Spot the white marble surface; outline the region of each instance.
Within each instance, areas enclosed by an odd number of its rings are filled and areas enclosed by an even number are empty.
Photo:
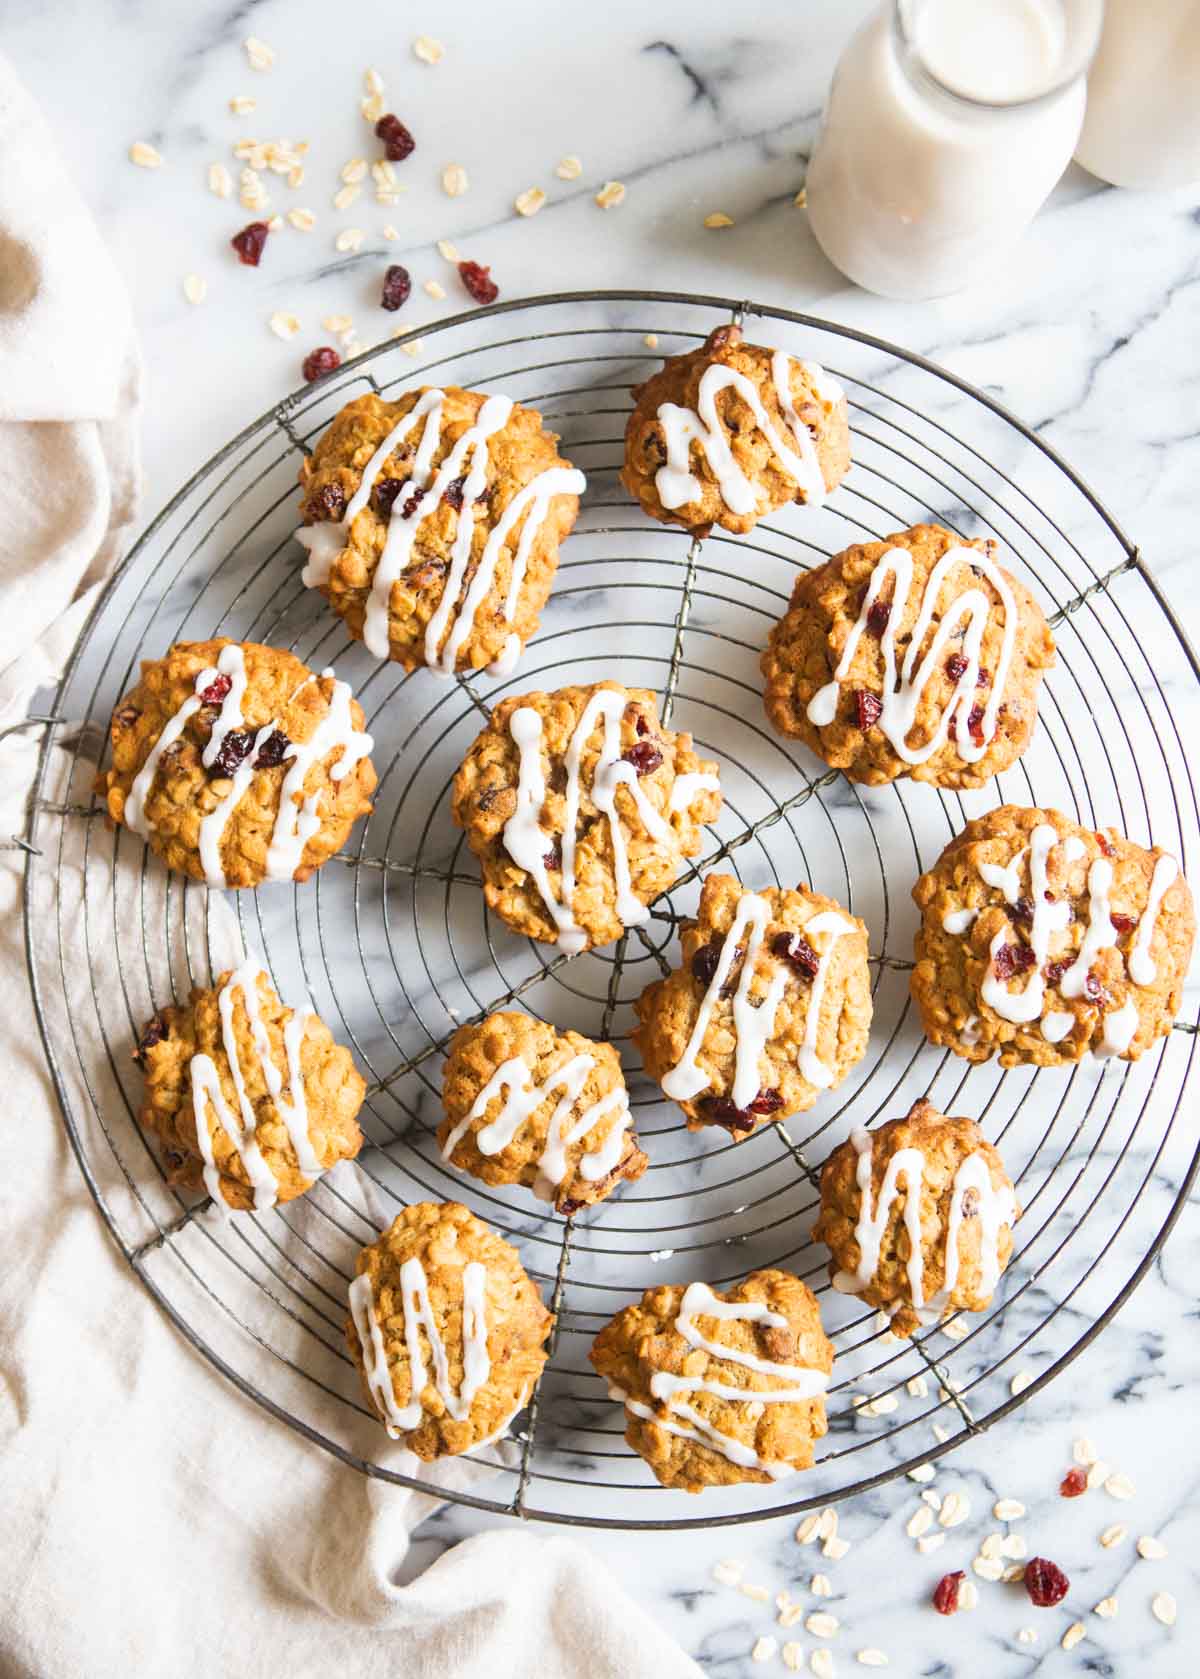
[[[647,286],[731,294],[821,313],[899,341],[986,388],[1036,427],[1097,486],[1199,632],[1189,516],[1200,466],[1195,394],[1200,382],[1200,192],[1148,199],[1119,195],[1076,171],[1065,181],[1015,257],[967,295],[934,305],[889,304],[845,286],[817,251],[793,200],[836,49],[863,6],[830,0],[801,7],[778,0],[724,14],[668,0],[653,10],[618,0],[585,14],[520,0],[500,10],[456,0],[423,11],[290,4],[51,4],[35,9],[0,0],[0,38],[42,103],[131,284],[147,361],[146,458],[150,512],[219,444],[296,384],[302,351],[329,336],[317,324],[327,312],[352,313],[364,346],[397,324],[374,305],[384,256],[411,267],[415,294],[399,323],[432,319],[462,306],[456,277],[433,248],[439,237],[491,266],[505,297],[576,287]],[[885,1649],[897,1674],[1192,1673],[1198,1540],[1193,1396],[1200,1371],[1192,1269],[1200,1260],[1194,1216],[1188,1215],[1120,1317],[1066,1374],[1012,1417],[938,1466],[936,1489],[966,1491],[973,1513],[936,1556],[918,1557],[904,1530],[919,1488],[889,1484],[842,1508],[850,1554],[831,1565],[795,1545],[790,1522],[661,1537],[597,1533],[587,1537],[712,1675],[783,1671],[777,1658],[759,1668],[748,1655],[760,1633],[814,1647],[822,1640],[773,1626],[773,1609],[710,1579],[718,1558],[743,1558],[748,1580],[806,1599],[815,1567],[830,1575],[840,1629],[830,1642],[842,1674],[865,1645]],[[233,262],[227,237],[249,217],[204,191],[205,167],[242,134],[310,139],[308,182],[294,195],[271,176],[272,210],[304,203],[318,214],[315,233],[279,232],[256,273]],[[998,1495],[1026,1503],[1029,1549],[1060,1560],[1074,1579],[1066,1606],[1033,1611],[1018,1588],[982,1584],[976,1613],[943,1622],[924,1603],[942,1567],[969,1567]],[[357,106],[365,66],[377,65],[419,148],[400,173],[410,189],[395,209],[331,207],[341,163],[371,150]],[[1122,1505],[1100,1490],[1069,1503],[1055,1493],[1079,1434],[1137,1483],[1137,1499]],[[413,1560],[423,1560],[486,1521],[449,1508],[430,1524]],[[1161,1214],[1189,1154],[1188,1139],[1158,1162],[1152,1208]],[[434,70],[413,60],[408,41],[423,28],[445,40],[446,60]],[[253,31],[279,54],[270,74],[250,71],[238,43]],[[125,150],[137,138],[157,144],[167,161],[157,174],[133,169]],[[513,195],[537,182],[551,202],[529,222],[512,216]],[[440,168],[454,160],[469,170],[470,192],[452,201],[439,188]],[[1150,1596],[1163,1588],[1180,1601],[1174,1635],[1150,1617]],[[626,204],[603,214],[591,194],[610,177],[628,184]],[[282,344],[266,328],[276,308],[302,317],[301,336]],[[1171,1549],[1167,1561],[1137,1561],[1132,1539],[1158,1533]],[[368,234],[357,257],[334,252],[335,230],[356,224]],[[187,271],[209,280],[208,302],[192,309],[180,291]],[[584,159],[579,182],[556,181],[553,164],[568,151]],[[1077,1616],[1088,1635],[1069,1655],[1056,1642]],[[259,99],[254,116],[230,116],[226,101],[239,92]],[[1131,1537],[1104,1551],[1095,1536],[1120,1519]],[[719,208],[737,219],[733,230],[706,232],[702,217]],[[1091,1606],[1116,1592],[1118,1619],[1099,1620]],[[449,297],[435,304],[420,288],[429,277],[444,281]],[[1037,1644],[1015,1642],[1023,1626],[1037,1627]],[[390,245],[380,235],[389,220],[402,236]]]

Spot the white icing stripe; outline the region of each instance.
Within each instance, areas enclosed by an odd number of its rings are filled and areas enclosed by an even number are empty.
[[[1016,1213],[1015,1196],[1010,1186],[993,1187],[988,1160],[979,1150],[971,1154],[958,1166],[953,1182],[945,1238],[942,1288],[928,1301],[925,1296],[921,1214],[921,1199],[926,1158],[918,1147],[897,1150],[889,1159],[877,1200],[872,1207],[873,1136],[866,1129],[856,1128],[849,1138],[857,1154],[856,1181],[859,1193],[859,1217],[854,1231],[860,1257],[855,1273],[837,1272],[832,1283],[841,1292],[858,1294],[868,1287],[877,1274],[882,1242],[903,1175],[905,1192],[903,1219],[911,1251],[905,1268],[913,1311],[935,1322],[949,1304],[958,1280],[960,1265],[959,1236],[964,1216],[964,1200],[969,1193],[976,1199],[972,1216],[980,1219],[979,1294],[991,1296],[1000,1278],[999,1242],[1002,1229],[1014,1225]]]
[[[1157,966],[1150,954],[1157,919],[1165,895],[1179,874],[1178,862],[1172,856],[1164,854],[1156,860],[1146,905],[1140,917],[1134,941],[1130,949],[1127,962],[1129,977],[1136,985],[1145,987],[1153,984],[1157,976]]]
[[[333,564],[348,543],[353,520],[365,506],[388,456],[424,420],[410,477],[391,507],[384,546],[373,579],[363,625],[363,642],[378,659],[389,657],[389,613],[392,588],[410,563],[419,525],[438,509],[455,480],[464,478],[448,575],[439,603],[426,629],[424,649],[426,666],[446,676],[454,673],[459,652],[471,632],[477,612],[491,589],[503,547],[524,513],[525,519],[515,554],[503,617],[513,620],[533,543],[556,495],[582,495],[587,481],[575,468],[549,467],[518,491],[487,538],[464,598],[460,601],[471,560],[478,505],[487,488],[488,439],[508,424],[514,402],[501,394],[486,398],[476,419],[456,441],[435,474],[432,463],[441,438],[446,392],[436,388],[424,392],[413,408],[389,432],[368,463],[341,520],[302,527],[295,535],[310,555],[301,577],[309,588],[327,584]],[[492,674],[510,674],[521,649],[520,639],[511,636]]]
[[[200,709],[202,701],[194,694],[188,698],[180,709],[165,725],[143,766],[133,781],[124,808],[124,821],[129,828],[144,838],[148,838],[150,830],[145,815],[145,804],[151,790],[161,758],[180,736],[191,716]]]
[[[1101,1058],[1120,1056],[1127,1052],[1136,1034],[1139,1023],[1139,1013],[1135,1002],[1129,999],[1119,1008],[1107,1011],[1103,1018],[1103,1033],[1101,1043],[1094,1052]]]
[[[888,620],[880,638],[885,673],[878,724],[901,760],[911,765],[923,764],[944,745],[953,720],[956,752],[965,762],[978,762],[994,738],[1015,642],[1018,615],[1013,594],[998,565],[983,551],[954,544],[941,556],[930,574],[898,679],[894,636],[906,613],[913,581],[912,552],[900,546],[887,549],[874,567],[858,618],[852,626],[831,682],[816,692],[806,714],[819,727],[834,721],[841,683],[848,675],[860,640],[889,576],[895,578]],[[1005,614],[1001,649],[988,700],[978,724],[979,739],[972,738],[968,720],[974,707],[983,635],[993,605],[980,587],[967,588],[949,604],[918,667],[917,660],[928,635],[945,578],[960,559],[983,573],[999,597]],[[961,656],[967,661],[930,741],[915,750],[908,744],[925,688],[934,674],[945,667],[948,645],[962,619],[967,619]]]
[[[362,1356],[369,1392],[382,1416],[389,1436],[396,1439],[411,1426],[407,1419],[407,1412],[397,1405],[384,1343],[374,1308],[373,1292],[369,1275],[365,1272],[351,1280],[348,1293],[350,1309]]]
[[[275,731],[275,722],[271,719],[257,731],[250,750],[237,766],[230,781],[230,790],[212,811],[202,818],[198,833],[198,850],[206,881],[210,887],[225,888],[227,881],[221,857],[221,845],[229,819],[250,785],[254,775],[258,753]]]
[[[699,498],[701,485],[690,470],[690,444],[695,443],[702,449],[726,506],[739,515],[754,513],[758,501],[755,487],[736,463],[716,406],[717,396],[727,388],[735,389],[753,413],[756,425],[768,443],[779,467],[803,489],[807,505],[820,506],[826,498],[826,488],[813,436],[795,408],[791,392],[792,357],[780,349],[772,354],[772,377],[775,394],[794,438],[795,449],[785,442],[766,411],[754,384],[743,373],[717,362],[710,365],[700,379],[696,410],[665,402],[657,409],[667,451],[667,462],[656,472],[656,487],[664,508],[675,509]],[[812,381],[824,401],[834,384],[817,369],[822,378]],[[808,372],[813,364],[800,363]]]
[[[1072,920],[1069,899],[1050,899],[1048,880],[1048,860],[1060,837],[1050,824],[1037,824],[1030,837],[1029,854],[1031,920],[1029,928],[1029,946],[1035,959],[1022,991],[1009,991],[1008,981],[996,972],[996,959],[1001,948],[1011,942],[1011,927],[1006,923],[991,940],[988,969],[980,989],[981,999],[996,1013],[1013,1024],[1026,1024],[1041,1018],[1045,999],[1044,965],[1048,958],[1051,935],[1064,932]],[[979,870],[986,883],[999,887],[1010,904],[1020,897],[1020,863],[1025,854],[1023,850],[1005,869],[984,863]]]
[[[583,1110],[569,1130],[566,1123],[596,1064],[593,1056],[581,1053],[553,1072],[540,1087],[526,1061],[518,1055],[501,1064],[482,1088],[467,1115],[449,1132],[440,1152],[448,1162],[459,1141],[496,1098],[503,1098],[499,1113],[475,1137],[476,1145],[484,1156],[497,1155],[510,1145],[519,1130],[557,1089],[563,1092],[551,1116],[538,1166],[538,1181],[534,1191],[551,1200],[555,1189],[564,1181],[568,1167],[567,1150],[582,1139],[611,1114],[613,1118],[598,1147],[581,1158],[579,1172],[587,1181],[598,1181],[614,1169],[620,1158],[631,1117],[626,1090],[620,1085]]]
[[[324,1174],[308,1133],[306,1094],[300,1064],[300,1045],[311,1009],[296,1012],[286,1023],[283,1033],[288,1075],[288,1098],[283,1097],[283,1078],[275,1064],[266,1027],[262,1019],[258,980],[266,974],[258,960],[246,955],[217,995],[224,1049],[238,1105],[236,1115],[225,1102],[216,1065],[206,1053],[192,1056],[189,1068],[197,1140],[203,1161],[206,1190],[220,1209],[226,1206],[215,1161],[206,1103],[210,1103],[217,1118],[242,1159],[253,1190],[255,1210],[270,1208],[277,1199],[277,1182],[257,1143],[257,1115],[247,1091],[239,1055],[233,1016],[235,993],[240,990],[261,1075],[295,1150],[299,1169],[313,1180]]]
[[[707,1089],[712,1080],[697,1061],[714,1010],[745,934],[745,952],[741,971],[732,1002],[735,1036],[735,1065],[731,1098],[738,1109],[747,1109],[761,1090],[761,1055],[773,1032],[775,1016],[787,985],[788,973],[782,961],[775,966],[764,999],[755,1006],[750,995],[756,961],[771,914],[768,900],[747,891],[740,899],[729,932],[725,935],[716,969],[699,1008],[689,1041],[680,1062],[663,1077],[660,1088],[674,1101],[685,1102]],[[831,956],[840,936],[853,931],[853,924],[834,911],[822,911],[808,922],[802,933],[811,943],[823,934],[831,935],[826,946],[818,951],[819,965],[811,984],[804,1034],[797,1059],[801,1074],[819,1090],[832,1085],[834,1075],[817,1053],[821,1009]]]
[[[720,791],[719,777],[713,772],[692,772],[679,775],[675,779],[667,805],[667,814],[671,815],[688,809],[700,793],[708,791]]]
[[[448,1361],[429,1298],[427,1277],[420,1259],[413,1257],[403,1262],[400,1272],[406,1344],[410,1369],[410,1403],[401,1409],[401,1427],[411,1430],[418,1426],[423,1414],[421,1397],[429,1379],[421,1338],[423,1329],[433,1362],[433,1382],[450,1416],[458,1422],[466,1419],[475,1396],[491,1372],[486,1343],[487,1330],[485,1298],[487,1272],[482,1264],[471,1261],[462,1270],[463,1381],[457,1395],[450,1386]]]
[[[817,1369],[769,1360],[705,1337],[696,1325],[696,1317],[703,1315],[725,1321],[764,1322],[775,1328],[788,1328],[788,1318],[755,1301],[720,1301],[705,1283],[693,1283],[685,1291],[674,1326],[689,1346],[706,1351],[711,1357],[775,1378],[783,1385],[762,1390],[746,1388],[710,1378],[655,1371],[649,1381],[650,1394],[665,1405],[665,1417],[616,1386],[609,1386],[610,1396],[624,1403],[626,1410],[675,1436],[704,1444],[740,1467],[756,1469],[777,1480],[794,1472],[791,1464],[762,1459],[753,1447],[718,1430],[683,1398],[683,1394],[706,1393],[725,1400],[759,1405],[808,1401],[825,1393],[829,1376]]]
[[[290,880],[300,865],[306,845],[320,827],[321,819],[318,813],[320,791],[304,797],[304,783],[309,769],[336,751],[339,755],[329,768],[329,778],[336,782],[344,779],[373,748],[373,737],[354,725],[351,709],[351,690],[348,684],[336,679],[331,668],[322,671],[322,678],[333,682],[328,709],[306,742],[292,742],[283,756],[289,768],[280,788],[279,808],[267,856],[266,874],[269,881]]]
[[[978,909],[963,908],[956,911],[949,911],[944,914],[942,924],[944,931],[952,935],[960,935],[968,930],[978,916]]]
[[[515,863],[531,875],[546,908],[558,930],[558,943],[565,952],[576,955],[588,942],[573,913],[578,822],[582,796],[581,767],[583,754],[598,723],[603,729],[603,743],[594,768],[590,796],[598,811],[608,819],[612,845],[616,916],[625,928],[648,920],[649,912],[633,892],[626,838],[616,800],[617,789],[624,785],[634,802],[639,819],[651,837],[663,844],[677,845],[676,834],[643,793],[636,768],[621,757],[620,722],[629,701],[624,693],[603,688],[591,696],[571,737],[564,759],[566,778],[564,823],[561,838],[562,897],[554,892],[545,860],[554,840],[538,821],[547,797],[541,762],[542,724],[539,714],[529,706],[517,707],[509,720],[509,731],[520,755],[516,806],[503,831],[503,844]]]

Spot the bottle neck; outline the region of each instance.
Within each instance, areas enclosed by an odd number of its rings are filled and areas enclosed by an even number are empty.
[[[1004,122],[1041,109],[1058,100],[1085,75],[1098,43],[1103,20],[1103,0],[889,0],[891,45],[899,68],[914,93],[959,122]]]

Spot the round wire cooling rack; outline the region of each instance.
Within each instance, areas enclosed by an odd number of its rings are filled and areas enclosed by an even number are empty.
[[[448,1495],[480,1509],[560,1522],[631,1527],[714,1525],[803,1510],[879,1485],[987,1427],[1060,1372],[1115,1315],[1167,1237],[1200,1165],[1182,1098],[1195,1054],[1196,1010],[1138,1063],[1040,1071],[965,1064],[924,1042],[908,999],[914,882],[968,817],[1001,802],[1047,805],[1174,850],[1188,870],[1200,845],[1200,806],[1171,704],[1200,685],[1200,667],[1136,551],[1074,471],[993,400],[920,358],[853,330],[791,312],[718,298],[634,292],[551,296],[479,310],[421,329],[425,347],[390,341],[272,409],[199,470],[147,530],[97,603],[48,713],[23,847],[27,952],[39,1027],[72,1145],[97,1206],[134,1271],[190,1343],[250,1398],[313,1442],[370,1475],[420,1487],[366,1406],[344,1344],[345,1294],[356,1250],[404,1203],[459,1198],[514,1243],[558,1315],[549,1364],[510,1440],[477,1454],[493,1470]],[[299,580],[295,478],[301,455],[349,397],[449,381],[502,391],[541,410],[590,484],[541,627],[512,678],[445,681],[376,663]],[[1035,740],[1022,762],[981,792],[961,796],[910,783],[859,789],[766,726],[756,659],[801,567],[923,519],[995,538],[1044,605],[1059,642]],[[376,741],[377,802],[344,851],[309,883],[224,897],[167,875],[132,834],[109,829],[91,793],[111,711],[142,657],[219,633],[281,646],[352,681]],[[486,915],[474,860],[449,819],[449,781],[497,695],[606,678],[658,691],[663,717],[720,762],[726,803],[700,857],[618,945],[571,959],[517,937]],[[641,1073],[628,1041],[633,999],[677,959],[676,929],[714,866],[757,886],[809,882],[863,916],[871,929],[875,1018],[868,1054],[848,1080],[807,1114],[736,1143],[691,1134]],[[151,1012],[211,979],[229,959],[230,907],[286,1001],[310,1000],[367,1072],[366,1149],[298,1202],[227,1221],[171,1187],[136,1121],[140,1090],[129,1047]],[[792,1268],[816,1289],[838,1355],[815,1469],[792,1481],[687,1495],[662,1489],[623,1441],[623,1417],[587,1364],[587,1347],[608,1316],[653,1284],[703,1278],[719,1286],[769,1264]],[[788,507],[739,540],[718,531],[700,541],[646,519],[617,483],[630,386],[732,315],[756,336],[826,365],[849,393],[856,465],[824,510]],[[989,1311],[901,1342],[863,1305],[828,1289],[824,1250],[810,1244],[819,1163],[850,1127],[896,1115],[926,1092],[941,1110],[975,1115],[1004,1154],[1024,1208],[1013,1260]],[[519,1189],[491,1189],[446,1167],[436,1148],[440,1054],[458,1024],[510,1004],[620,1046],[650,1171],[615,1197],[566,1221]]]

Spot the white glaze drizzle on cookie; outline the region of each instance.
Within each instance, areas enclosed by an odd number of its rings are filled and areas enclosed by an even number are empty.
[[[396,1401],[386,1350],[376,1313],[370,1275],[365,1272],[355,1277],[349,1288],[350,1309],[363,1358],[368,1387],[393,1439],[418,1427],[424,1414],[422,1396],[429,1379],[422,1338],[423,1330],[433,1362],[433,1382],[449,1416],[456,1421],[466,1421],[476,1394],[489,1378],[491,1365],[487,1348],[486,1267],[475,1260],[462,1267],[462,1296],[463,1378],[457,1394],[451,1386],[446,1351],[430,1302],[427,1276],[419,1258],[410,1257],[400,1267],[400,1287],[409,1370],[409,1402],[401,1407]]]
[[[808,721],[823,727],[836,718],[841,683],[848,677],[858,645],[889,576],[894,579],[889,615],[879,640],[885,669],[878,723],[898,757],[911,766],[923,764],[945,743],[953,720],[956,752],[968,764],[981,760],[995,736],[1016,637],[1018,614],[1015,599],[1002,571],[985,551],[956,544],[947,549],[930,572],[898,677],[894,636],[904,619],[913,583],[914,566],[910,549],[899,546],[887,548],[873,569],[857,620],[850,630],[832,680],[816,692],[807,708]],[[924,656],[917,662],[932,626],[943,584],[953,567],[961,561],[981,571],[999,597],[1004,615],[1001,649],[989,696],[978,723],[979,739],[972,737],[968,721],[975,704],[983,636],[993,605],[980,587],[968,587],[957,595],[942,614]],[[943,672],[953,636],[963,618],[967,621],[960,655],[967,661],[929,742],[915,749],[908,744],[925,688],[936,673]]]
[[[722,1321],[749,1321],[775,1328],[789,1328],[787,1317],[770,1309],[763,1301],[721,1301],[705,1283],[693,1283],[685,1290],[673,1328],[690,1347],[705,1351],[712,1357],[773,1378],[786,1385],[764,1389],[750,1388],[705,1377],[654,1371],[649,1380],[650,1395],[664,1408],[666,1414],[630,1397],[626,1391],[610,1385],[610,1396],[621,1401],[633,1415],[656,1424],[672,1435],[708,1446],[734,1464],[766,1473],[772,1479],[780,1479],[795,1472],[793,1464],[762,1459],[754,1447],[719,1430],[681,1396],[702,1392],[730,1402],[750,1404],[797,1403],[820,1397],[827,1389],[829,1376],[819,1369],[774,1361],[703,1336],[695,1320],[702,1315]]]
[[[993,1186],[989,1163],[981,1151],[972,1152],[959,1164],[953,1181],[945,1234],[942,1289],[926,1300],[921,1219],[921,1197],[927,1159],[917,1146],[897,1150],[890,1156],[876,1200],[872,1206],[873,1136],[864,1128],[854,1128],[849,1139],[857,1155],[856,1182],[859,1194],[859,1214],[854,1233],[860,1256],[855,1272],[836,1272],[831,1282],[840,1293],[859,1294],[871,1284],[878,1272],[882,1243],[903,1176],[905,1193],[902,1217],[909,1241],[909,1256],[905,1268],[912,1308],[925,1321],[937,1321],[951,1301],[960,1271],[959,1237],[968,1197],[974,1198],[970,1217],[979,1219],[979,1294],[990,1298],[998,1282],[1001,1269],[999,1246],[1002,1229],[1016,1222],[1016,1198],[1010,1185]]]
[[[518,1055],[502,1063],[483,1086],[467,1115],[449,1132],[440,1152],[448,1162],[460,1140],[497,1097],[503,1101],[497,1116],[475,1134],[474,1142],[485,1156],[500,1154],[513,1140],[520,1129],[555,1091],[562,1091],[550,1119],[538,1167],[535,1192],[548,1201],[566,1176],[568,1165],[567,1151],[611,1115],[611,1121],[598,1148],[580,1157],[579,1175],[590,1183],[604,1179],[616,1166],[623,1150],[624,1136],[631,1119],[627,1093],[622,1083],[588,1106],[568,1129],[567,1122],[596,1064],[594,1056],[579,1053],[549,1075],[540,1086],[524,1058]]]
[[[351,709],[352,693],[348,684],[336,679],[331,668],[322,671],[322,678],[333,682],[327,710],[306,742],[291,742],[283,757],[288,769],[280,790],[280,804],[267,856],[267,879],[290,880],[300,864],[305,846],[322,825],[318,810],[321,790],[304,797],[304,783],[310,768],[336,751],[338,755],[327,771],[332,782],[342,781],[373,748],[373,737],[355,726]]]
[[[578,821],[582,795],[581,768],[583,754],[598,723],[603,729],[603,742],[589,790],[593,804],[608,820],[612,846],[616,915],[625,929],[646,922],[650,912],[632,890],[627,842],[616,800],[617,788],[624,785],[634,802],[639,818],[652,840],[675,847],[675,831],[653,806],[641,788],[636,768],[621,756],[620,721],[630,701],[626,694],[603,688],[589,698],[564,755],[566,778],[564,823],[561,838],[562,895],[555,893],[545,860],[556,837],[540,826],[539,818],[547,797],[541,764],[542,718],[531,706],[516,707],[509,720],[509,732],[520,754],[516,808],[503,829],[503,844],[515,863],[531,875],[546,909],[558,929],[558,945],[570,955],[584,950],[588,937],[573,916]]]
[[[227,1209],[213,1150],[208,1113],[209,1104],[241,1158],[253,1191],[255,1210],[264,1210],[276,1204],[278,1184],[257,1142],[257,1118],[246,1085],[238,1048],[233,1016],[235,993],[240,991],[260,1072],[295,1152],[300,1171],[313,1180],[325,1171],[313,1148],[308,1128],[308,1107],[299,1053],[307,1021],[314,1011],[306,1008],[291,1015],[283,1030],[288,1086],[285,1099],[283,1077],[274,1061],[270,1041],[262,1016],[258,980],[267,976],[259,960],[247,955],[221,988],[217,999],[223,1047],[237,1102],[236,1114],[225,1100],[216,1063],[204,1052],[192,1056],[189,1066],[193,1113],[206,1190],[218,1208]]]
[[[378,659],[390,657],[389,613],[392,588],[410,564],[420,524],[438,509],[455,480],[463,479],[449,569],[439,602],[427,625],[424,643],[425,664],[439,675],[453,675],[459,652],[471,633],[479,609],[492,587],[501,554],[522,516],[525,520],[518,539],[504,610],[505,621],[513,622],[533,543],[556,495],[581,495],[586,487],[584,475],[572,467],[547,467],[514,495],[490,532],[468,585],[478,507],[487,489],[488,440],[508,424],[514,403],[502,394],[486,398],[473,424],[463,431],[435,473],[432,462],[441,440],[446,392],[436,387],[422,393],[414,407],[392,428],[372,456],[341,520],[303,527],[295,534],[310,556],[301,577],[309,588],[327,584],[333,564],[348,544],[354,519],[365,506],[387,459],[412,430],[424,421],[411,473],[393,503],[365,611],[362,641]],[[510,675],[521,649],[520,639],[511,636],[491,668],[494,675]]]
[[[678,1102],[688,1101],[709,1087],[712,1077],[697,1064],[713,1011],[722,993],[740,945],[745,936],[744,960],[732,1003],[735,1038],[735,1064],[731,1098],[736,1108],[747,1110],[761,1089],[760,1059],[773,1033],[775,1017],[789,978],[788,969],[782,961],[775,963],[764,998],[756,1005],[750,996],[756,961],[771,917],[770,903],[756,893],[743,892],[729,930],[724,937],[717,966],[703,998],[683,1057],[660,1081],[665,1095]],[[810,941],[824,933],[831,935],[823,950],[818,951],[819,965],[812,982],[798,1065],[803,1076],[817,1088],[829,1088],[835,1075],[819,1057],[817,1047],[821,1007],[830,959],[838,938],[854,930],[853,924],[835,911],[821,911],[801,931]]]
[[[1005,864],[981,863],[978,871],[984,883],[1002,892],[1008,905],[1015,905],[1021,896],[1022,868],[1028,858],[1030,889],[1029,947],[1036,959],[1023,989],[1013,992],[995,967],[1001,949],[1010,942],[1008,927],[1001,928],[990,942],[988,971],[981,986],[981,998],[996,1014],[1016,1025],[1039,1021],[1043,1038],[1052,1045],[1063,1041],[1075,1027],[1076,1017],[1072,1012],[1045,1008],[1047,989],[1044,974],[1052,934],[1066,930],[1072,919],[1069,899],[1054,899],[1048,888],[1048,857],[1060,845],[1066,866],[1086,856],[1086,847],[1077,834],[1061,838],[1051,824],[1037,824],[1028,843]],[[1088,923],[1079,950],[1057,983],[1060,996],[1072,1001],[1087,996],[1087,981],[1096,954],[1117,945],[1119,935],[1113,921],[1110,894],[1114,873],[1112,863],[1103,856],[1092,861],[1086,878],[1089,901]],[[1165,853],[1156,860],[1148,895],[1124,964],[1131,986],[1142,987],[1153,984],[1158,968],[1148,954],[1163,899],[1179,872],[1177,860]],[[1130,996],[1120,1007],[1103,1011],[1103,1037],[1093,1053],[1102,1058],[1123,1055],[1135,1038],[1140,1018],[1135,1000]],[[966,932],[979,911],[946,912],[941,923],[947,933]]]
[[[667,814],[669,815],[688,810],[697,797],[703,792],[720,790],[720,782],[717,774],[710,772],[689,772],[676,776],[667,805]]]
[[[716,406],[717,396],[728,387],[734,389],[754,414],[755,423],[772,450],[777,466],[803,490],[807,506],[821,506],[826,498],[826,486],[812,433],[795,408],[791,390],[792,366],[800,365],[823,402],[840,401],[843,391],[815,364],[799,362],[782,350],[773,351],[771,365],[774,393],[794,438],[795,448],[786,442],[765,409],[755,384],[744,374],[720,362],[711,363],[700,378],[695,410],[666,401],[657,410],[668,458],[655,474],[656,489],[663,507],[674,510],[699,498],[702,488],[690,468],[690,449],[694,442],[702,451],[727,507],[739,516],[756,512],[757,490],[736,462]]]

